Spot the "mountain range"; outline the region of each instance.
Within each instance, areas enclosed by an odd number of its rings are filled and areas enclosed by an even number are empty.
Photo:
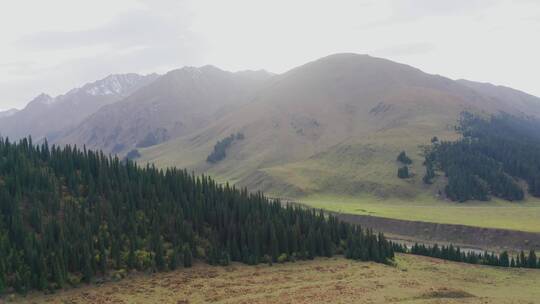
[[[272,75],[264,71],[253,72],[249,71],[234,73],[224,71],[212,66],[206,66],[199,68],[187,67],[169,72],[145,87],[135,92],[128,97],[116,103],[109,104],[90,116],[75,128],[68,131],[58,142],[65,143],[85,144],[91,148],[98,148],[108,152],[121,154],[135,148],[142,148],[158,144],[167,140],[195,132],[247,102],[254,93]]]
[[[322,193],[354,195],[367,194],[379,197],[414,197],[422,193],[437,193],[439,185],[428,187],[422,184],[423,166],[423,146],[429,144],[431,138],[454,139],[458,137],[455,127],[461,111],[490,114],[504,112],[516,115],[530,115],[540,117],[540,98],[510,88],[463,80],[454,80],[437,75],[428,74],[410,66],[366,55],[336,54],[300,66],[282,74],[274,74],[264,71],[228,72],[212,66],[182,68],[162,75],[114,75],[54,98],[44,94],[37,97],[23,109],[8,116],[0,115],[0,134],[16,138],[30,134],[37,139],[47,137],[51,143],[84,145],[123,156],[135,149],[138,163],[150,162],[159,167],[175,166],[209,174],[221,180],[282,196],[295,197]],[[412,178],[405,180],[396,178],[396,157],[404,149],[413,161],[411,168]],[[231,141],[222,148],[225,156],[217,162],[208,162],[207,158],[230,134],[242,134],[241,139]]]
[[[102,106],[116,102],[128,96],[135,91],[156,79],[159,75],[153,74],[144,76],[135,74],[123,74],[121,75],[111,75],[105,78],[71,90],[65,94],[53,97],[43,93],[38,96],[28,103],[26,107],[19,111],[11,110],[10,115],[0,115],[0,135],[12,138],[20,138],[31,134],[36,139],[48,138],[52,142],[68,130],[75,127],[90,115],[99,110]]]

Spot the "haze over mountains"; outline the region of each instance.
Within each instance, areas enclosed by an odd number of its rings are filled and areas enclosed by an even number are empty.
[[[271,75],[265,71],[251,72],[250,71],[234,73],[224,71],[212,66],[206,66],[199,68],[187,67],[169,72],[151,84],[139,90],[127,98],[121,101],[102,108],[83,122],[77,127],[67,132],[66,136],[57,141],[61,143],[70,143],[85,144],[89,147],[102,149],[107,152],[118,153],[124,153],[134,148],[151,146],[179,136],[186,135],[199,130],[239,106],[245,104],[254,93]]]
[[[46,94],[41,94],[28,103],[26,107],[19,111],[13,111],[8,115],[0,116],[0,134],[14,138],[18,138],[31,135],[37,140],[46,137],[52,142],[68,129],[73,128],[83,120],[103,106],[118,101],[156,79],[159,75],[153,74],[145,76],[134,74],[124,74],[122,75],[111,75],[103,79],[72,90],[63,95],[52,97]]]
[[[366,55],[336,54],[311,62],[280,75],[273,75],[265,71],[227,72],[212,66],[196,68],[188,67],[172,71],[160,77],[156,75],[142,76],[134,75],[112,76],[55,98],[41,94],[24,109],[8,117],[0,117],[1,134],[17,138],[31,133],[35,138],[48,137],[52,143],[83,145],[122,155],[136,148],[142,156],[137,160],[141,163],[151,162],[160,167],[177,166],[211,174],[222,180],[228,180],[253,190],[262,190],[287,196],[300,196],[318,193],[368,194],[383,197],[389,196],[412,197],[424,191],[437,191],[436,187],[426,190],[421,181],[423,171],[420,145],[428,144],[432,137],[457,138],[454,127],[461,111],[466,110],[481,113],[495,113],[502,111],[518,115],[540,115],[540,99],[514,89],[462,80],[456,81],[440,76],[427,74],[413,67]],[[238,131],[245,139],[231,143],[223,160],[210,165],[206,160],[217,142]],[[400,150],[406,150],[413,160],[413,178],[405,181],[396,178],[396,157]]]
[[[5,111],[0,111],[0,118],[8,117],[14,115],[17,111],[18,113],[18,109],[12,108],[13,109],[3,110]]]
[[[208,172],[225,180],[230,180],[254,190],[262,190],[282,196],[301,196],[316,193],[330,193],[355,195],[368,193],[377,196],[413,197],[425,190],[421,180],[424,171],[420,145],[428,144],[433,136],[452,139],[457,136],[454,127],[462,110],[492,113],[503,111],[516,114],[532,113],[540,108],[540,102],[533,104],[514,103],[494,98],[470,87],[444,77],[427,74],[412,67],[368,56],[351,54],[337,54],[315,61],[274,77],[253,97],[253,101],[240,109],[225,116],[205,128],[194,133],[141,151],[143,155],[141,162],[149,161],[161,166],[175,165],[191,168],[198,172]],[[243,132],[245,139],[232,145],[225,159],[211,166],[204,160],[217,141],[235,132]],[[413,157],[413,172],[417,174],[410,180],[401,180],[396,177],[397,166],[395,159],[400,150],[406,150]],[[522,94],[509,90],[504,91],[511,96]]]

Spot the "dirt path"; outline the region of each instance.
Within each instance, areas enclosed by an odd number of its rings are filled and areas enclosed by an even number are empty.
[[[527,232],[511,230],[488,228],[484,228],[460,225],[434,223],[393,219],[363,215],[356,215],[337,213],[333,213],[341,220],[371,228],[376,231],[380,231],[386,234],[391,238],[412,242],[439,243],[452,243],[464,247],[473,249],[501,251],[502,250],[528,250],[532,248],[540,251],[540,233]]]

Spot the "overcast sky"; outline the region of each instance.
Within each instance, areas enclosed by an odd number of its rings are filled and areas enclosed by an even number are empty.
[[[140,73],[163,72],[186,65],[197,66],[212,64],[226,70],[263,69],[279,73],[301,64],[333,53],[350,52],[373,55],[412,65],[430,73],[510,86],[540,96],[540,38],[540,0],[354,0],[348,1],[284,0],[230,0],[224,1],[195,0],[189,1],[167,0],[12,0],[2,0],[0,7],[0,109],[20,108],[41,92],[56,95],[113,73],[136,72]]]

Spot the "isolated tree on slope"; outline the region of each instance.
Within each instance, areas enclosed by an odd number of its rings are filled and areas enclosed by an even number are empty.
[[[412,160],[406,155],[405,151],[401,151],[398,156],[396,160],[406,165],[412,164]]]
[[[404,166],[400,168],[399,167],[397,175],[399,178],[404,179],[409,177],[409,171],[407,166]]]

